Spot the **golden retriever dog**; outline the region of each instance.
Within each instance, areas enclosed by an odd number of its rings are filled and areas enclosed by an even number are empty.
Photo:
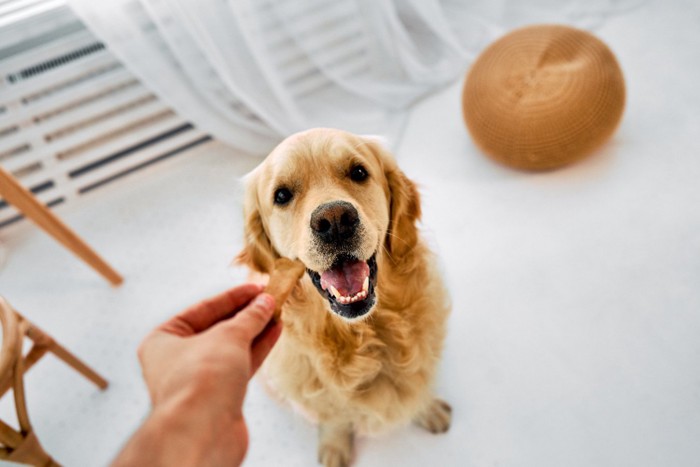
[[[421,238],[416,224],[421,214],[419,194],[414,183],[403,174],[390,154],[376,141],[334,129],[314,129],[293,135],[282,142],[246,179],[245,210],[245,245],[237,259],[259,273],[268,273],[277,257],[299,259],[308,269],[281,311],[284,331],[264,364],[263,377],[273,392],[319,424],[319,462],[326,466],[343,466],[351,464],[353,435],[381,432],[412,421],[435,434],[448,430],[452,408],[433,394],[433,383],[445,336],[449,302],[432,254]]]

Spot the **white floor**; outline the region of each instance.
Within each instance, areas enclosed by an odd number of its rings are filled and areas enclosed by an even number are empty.
[[[396,156],[407,173],[422,185],[425,231],[440,254],[455,306],[437,389],[455,408],[451,432],[435,437],[410,426],[379,439],[358,440],[357,466],[697,466],[700,452],[700,114],[700,5],[690,1],[656,2],[608,22],[598,33],[618,55],[628,82],[628,106],[619,132],[601,152],[574,167],[546,174],[526,174],[499,167],[480,155],[466,135],[460,116],[460,82],[422,102],[413,110]],[[241,244],[240,188],[236,179],[258,162],[213,143],[98,192],[80,203],[59,208],[58,213],[126,276],[125,284],[115,290],[34,227],[25,224],[0,232],[10,256],[0,273],[0,291],[19,309],[107,376],[112,386],[101,393],[49,356],[27,376],[27,389],[31,418],[46,449],[67,466],[106,465],[149,409],[135,356],[136,345],[151,327],[188,304],[244,279],[246,271],[228,266]],[[256,383],[252,385],[245,408],[251,433],[250,466],[307,466],[315,463],[315,428],[293,413],[271,402]],[[1,407],[5,416],[10,412],[7,396]]]

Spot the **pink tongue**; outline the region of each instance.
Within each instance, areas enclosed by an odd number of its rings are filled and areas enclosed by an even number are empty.
[[[361,291],[365,280],[369,275],[369,267],[367,263],[363,261],[359,261],[355,260],[346,262],[339,266],[324,272],[321,276],[321,285],[323,289],[329,290],[331,285],[335,287],[343,296],[352,296]]]

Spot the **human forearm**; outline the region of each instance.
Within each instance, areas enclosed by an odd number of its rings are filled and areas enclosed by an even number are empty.
[[[183,394],[154,408],[142,426],[129,441],[113,464],[113,467],[120,467],[141,465],[156,466],[204,466],[237,465],[241,463],[247,447],[247,433],[242,419],[237,420],[225,411],[211,411],[212,402],[209,398],[195,394],[187,395]]]

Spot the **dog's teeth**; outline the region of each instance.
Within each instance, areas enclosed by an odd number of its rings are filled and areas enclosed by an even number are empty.
[[[362,292],[366,293],[368,292],[369,284],[369,277],[370,276],[366,277],[363,283]]]
[[[338,299],[342,298],[342,296],[338,290],[332,285],[330,285],[330,290],[336,299]]]
[[[343,297],[344,301],[344,302],[341,303],[352,303],[357,302],[366,298],[368,294],[366,291],[361,291],[356,294],[350,297]]]
[[[329,286],[329,290],[335,297],[338,303],[345,305],[353,303],[360,301],[364,299],[368,296],[368,290],[363,290],[351,296],[347,296],[341,295],[339,291],[335,287],[331,285]]]

